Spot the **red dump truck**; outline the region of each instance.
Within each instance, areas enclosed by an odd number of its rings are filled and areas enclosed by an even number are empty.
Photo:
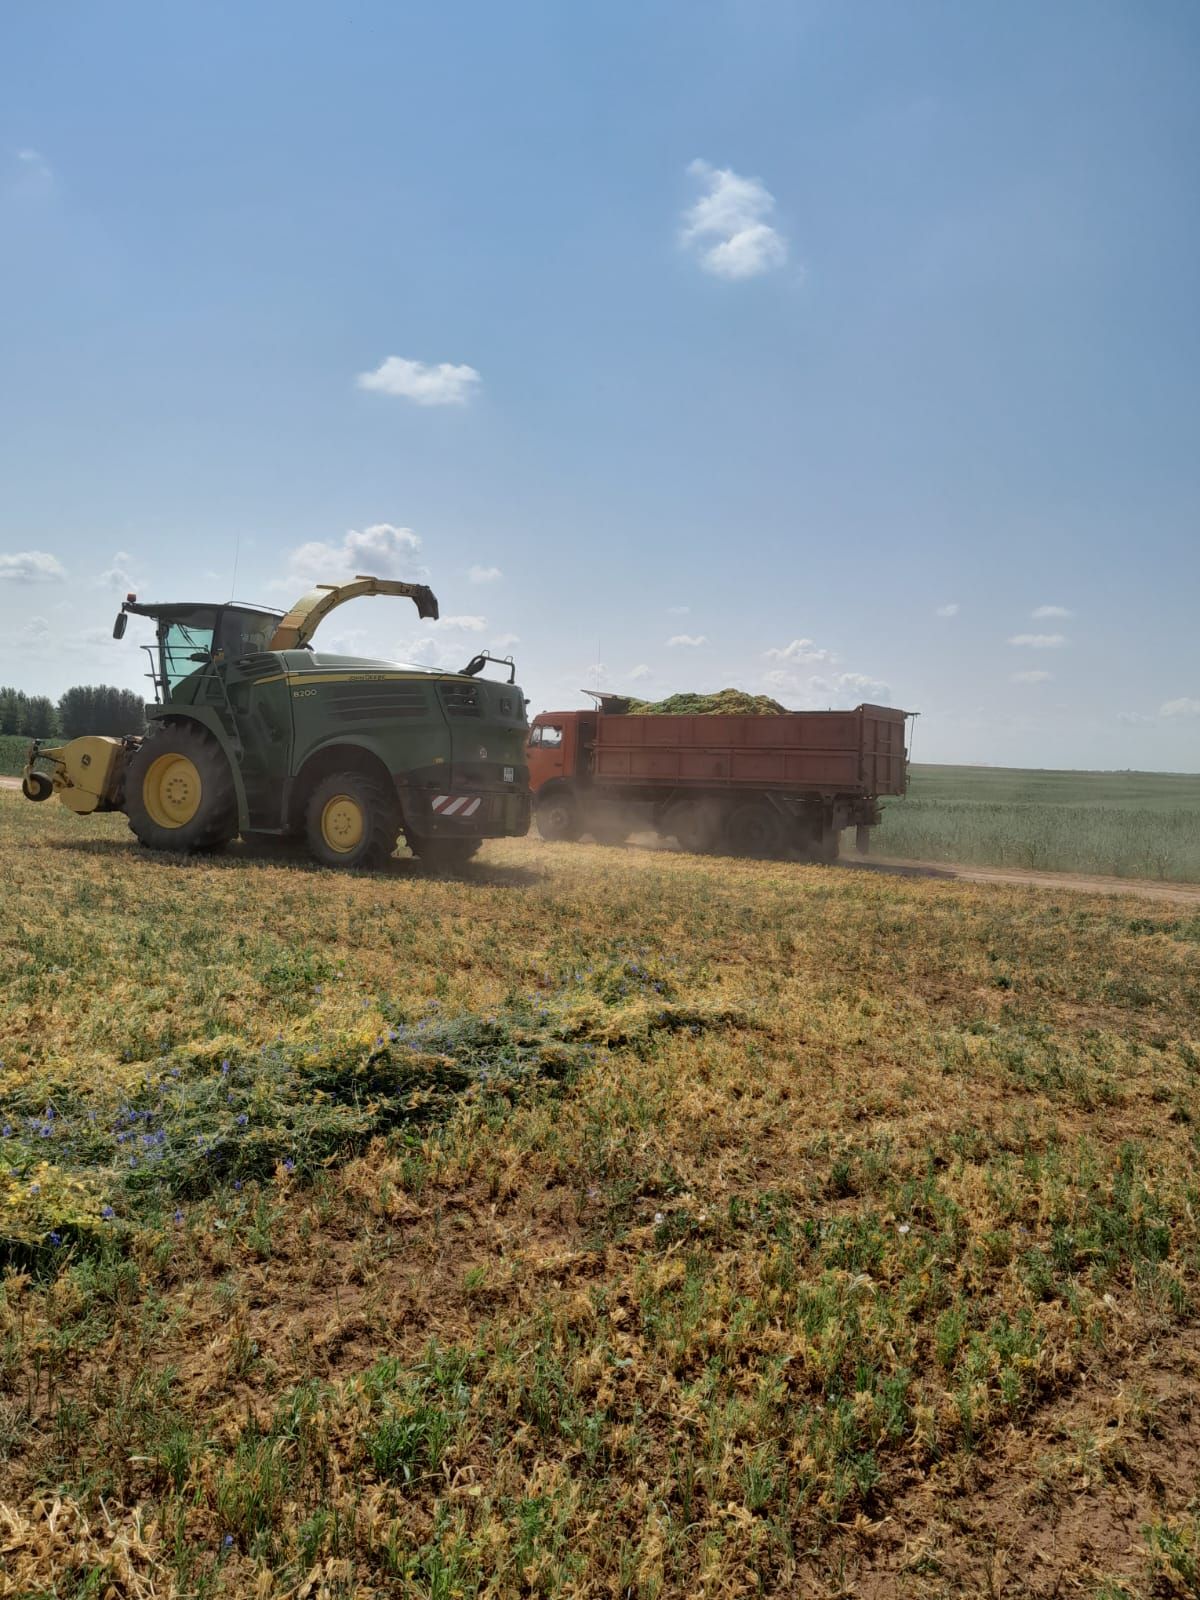
[[[620,841],[636,830],[652,828],[693,852],[718,851],[757,856],[794,856],[825,861],[836,859],[842,829],[855,826],[859,850],[867,849],[870,828],[881,821],[878,797],[903,795],[907,787],[906,712],[864,703],[852,711],[790,712],[773,715],[697,715],[623,714],[624,702],[614,696],[598,696],[595,711],[542,712],[532,721],[527,761],[539,832],[549,840],[575,839],[586,833],[607,842]]]

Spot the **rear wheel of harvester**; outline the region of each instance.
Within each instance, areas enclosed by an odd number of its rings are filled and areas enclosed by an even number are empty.
[[[568,793],[560,791],[539,798],[535,813],[538,829],[542,838],[548,841],[577,840],[582,830],[577,805]]]
[[[374,869],[382,867],[394,852],[401,825],[400,808],[394,795],[379,781],[362,772],[352,770],[331,774],[320,781],[311,792],[305,810],[305,836],[311,856],[325,866],[352,869]]]
[[[238,830],[236,800],[232,774],[224,753],[213,735],[194,723],[167,724],[145,739],[131,761],[125,780],[125,807],[131,829],[146,848],[168,851],[195,852],[219,848],[236,836]]]
[[[674,836],[681,849],[690,853],[707,853],[716,846],[720,830],[720,812],[717,804],[704,800],[683,800],[676,803],[666,812],[662,832]]]
[[[783,828],[781,818],[774,808],[763,802],[751,802],[737,806],[730,816],[726,828],[726,836],[730,850],[737,855],[752,857],[772,857],[780,852],[783,840]]]

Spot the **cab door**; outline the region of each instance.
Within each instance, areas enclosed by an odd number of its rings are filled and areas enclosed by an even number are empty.
[[[570,760],[573,730],[572,721],[566,717],[547,714],[536,719],[528,741],[527,752],[531,791],[535,794],[547,783],[570,775],[572,771]]]
[[[284,805],[291,768],[294,732],[291,695],[280,656],[263,652],[233,661],[224,666],[226,690],[242,752],[241,767],[251,828],[270,832],[285,826]]]

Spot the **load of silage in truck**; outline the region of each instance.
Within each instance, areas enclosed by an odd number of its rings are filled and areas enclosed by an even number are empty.
[[[770,699],[729,689],[710,695],[680,694],[657,704],[594,691],[595,710],[539,713],[530,730],[528,758],[539,832],[549,840],[574,840],[586,833],[605,842],[619,842],[641,827],[653,829],[692,852],[725,851],[740,855],[834,861],[843,829],[855,826],[859,851],[868,849],[869,831],[881,821],[880,797],[904,795],[907,787],[906,711],[863,703],[852,711],[788,712]]]
[[[331,867],[374,867],[391,856],[401,832],[413,854],[432,865],[453,866],[468,860],[484,839],[525,834],[529,825],[530,799],[525,759],[526,703],[511,660],[479,654],[459,673],[312,651],[310,639],[332,608],[363,595],[411,597],[421,618],[438,618],[438,600],[426,586],[362,576],[350,584],[317,586],[288,613],[235,604],[141,604],[130,594],[116,620],[113,637],[123,638],[129,613],[156,623],[156,641],[148,649],[157,703],[147,708],[147,735],[83,736],[57,748],[35,740],[28,752],[22,790],[32,801],[58,797],[77,814],[122,810],[141,843],[155,850],[193,852],[214,849],[247,832],[304,837],[314,859]],[[489,660],[507,669],[507,682],[480,679]]]

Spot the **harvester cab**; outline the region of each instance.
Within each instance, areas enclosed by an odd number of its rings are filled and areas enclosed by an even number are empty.
[[[114,638],[123,638],[130,614],[155,622],[155,642],[147,646],[155,695],[145,735],[88,736],[59,747],[31,746],[22,785],[30,800],[58,796],[75,812],[123,810],[140,841],[155,849],[193,851],[217,847],[242,832],[304,834],[316,859],[333,866],[375,865],[390,855],[401,830],[415,854],[449,863],[466,859],[484,838],[526,832],[529,814],[528,772],[525,764],[526,704],[509,657],[507,685],[479,678],[491,655],[473,659],[463,673],[315,652],[311,638],[333,608],[365,595],[410,597],[422,618],[438,618],[438,601],[426,585],[362,576],[349,583],[317,585],[288,612],[236,604],[144,604],[128,595],[114,624]]]

